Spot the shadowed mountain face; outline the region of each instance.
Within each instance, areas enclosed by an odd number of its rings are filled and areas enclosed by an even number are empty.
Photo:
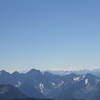
[[[57,75],[52,74],[48,72],[42,73],[38,70],[32,69],[32,70],[24,74],[23,74],[16,72],[12,73],[14,74],[10,74],[4,71],[1,71],[0,74],[0,84],[9,84],[14,86],[15,88],[19,90],[24,94],[29,97],[34,98],[52,98],[56,100],[99,100],[100,96],[100,78],[99,78],[95,76],[90,74],[82,75],[77,75],[73,73],[72,73],[68,75],[63,76]]]
[[[28,96],[26,96],[18,89],[10,85],[0,85],[0,100],[11,100],[17,98],[26,98]]]
[[[31,98],[27,98],[27,96],[22,93],[19,89],[14,87],[15,86],[7,85],[0,85],[0,100],[53,100],[51,99],[41,99]],[[17,98],[19,99],[16,99]]]

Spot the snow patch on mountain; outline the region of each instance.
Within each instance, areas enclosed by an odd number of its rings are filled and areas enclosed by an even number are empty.
[[[56,83],[52,82],[50,83],[54,86],[56,86]]]
[[[42,83],[39,84],[40,92],[43,93],[44,91],[44,84]]]
[[[80,76],[78,77],[73,78],[74,81],[78,81],[82,78]]]
[[[88,83],[88,79],[85,79],[85,85],[89,84]]]
[[[57,87],[61,87],[64,83],[63,79],[57,86]]]
[[[19,82],[14,86],[18,88],[21,86],[21,83],[22,85],[21,81],[17,81]]]

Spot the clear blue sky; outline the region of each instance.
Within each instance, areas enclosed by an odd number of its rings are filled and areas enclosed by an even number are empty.
[[[0,69],[12,70],[17,69],[23,69],[27,68],[31,66],[37,67],[41,69],[53,68],[55,67],[59,68],[63,67],[66,68],[70,66],[70,65],[74,66],[78,66],[82,67],[83,65],[87,66],[91,66],[100,65],[100,1],[94,0],[0,0]]]

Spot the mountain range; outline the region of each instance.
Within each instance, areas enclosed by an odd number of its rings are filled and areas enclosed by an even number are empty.
[[[5,71],[4,70],[0,71],[0,100],[13,100],[11,99],[18,100],[37,100],[41,99],[45,100],[51,99],[51,98],[55,100],[99,100],[100,98],[100,78],[94,75],[87,73],[89,74],[78,74],[72,73],[65,75],[56,75],[49,72],[46,72],[42,73],[42,72],[38,70],[33,69],[26,73],[23,73],[15,72],[11,74]],[[2,99],[3,97],[7,97],[9,99]],[[14,96],[15,93],[15,95],[17,94],[19,96]],[[39,99],[34,99],[34,98],[38,98]]]

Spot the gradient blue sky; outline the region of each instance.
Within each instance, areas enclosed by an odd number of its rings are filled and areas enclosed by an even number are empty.
[[[5,69],[9,71],[16,70],[24,70],[31,67],[43,69],[64,68],[76,68],[80,68],[86,66],[89,68],[100,65],[100,1],[94,0],[0,0],[0,69]]]

